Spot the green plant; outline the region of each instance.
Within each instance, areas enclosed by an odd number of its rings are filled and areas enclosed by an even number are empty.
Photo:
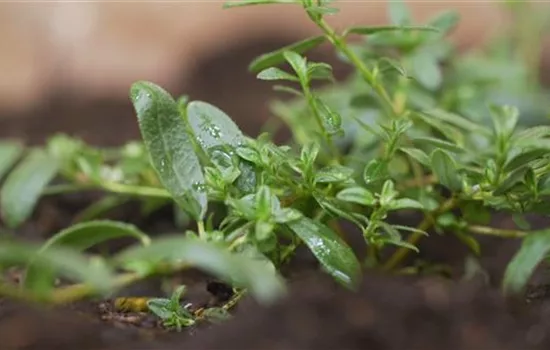
[[[294,101],[272,103],[273,111],[290,129],[294,138],[285,145],[275,145],[267,132],[256,138],[244,136],[232,119],[216,106],[184,96],[177,99],[152,82],[136,82],[130,89],[143,140],[112,149],[95,148],[62,134],[52,137],[44,148],[29,148],[9,139],[0,145],[0,178],[6,176],[0,193],[1,213],[7,231],[12,231],[28,219],[40,197],[69,192],[100,189],[109,194],[79,214],[75,225],[53,236],[42,246],[22,244],[8,234],[0,247],[0,267],[22,266],[27,270],[21,289],[2,281],[0,293],[28,300],[61,304],[92,295],[112,293],[121,287],[147,277],[198,267],[227,281],[242,295],[247,291],[265,303],[284,295],[284,283],[278,271],[302,244],[308,247],[325,271],[347,288],[356,288],[365,267],[400,273],[412,269],[402,265],[407,255],[418,250],[417,243],[429,230],[457,236],[477,255],[483,254],[475,236],[490,235],[525,239],[521,249],[509,265],[502,285],[506,293],[519,293],[533,269],[550,251],[550,230],[530,231],[522,217],[526,213],[549,214],[550,176],[550,127],[541,124],[549,104],[521,111],[530,117],[520,120],[520,109],[498,103],[499,96],[535,100],[545,91],[520,69],[516,71],[502,62],[519,63],[501,50],[460,55],[446,38],[459,20],[454,12],[444,12],[422,25],[414,25],[405,5],[397,0],[390,3],[391,26],[353,27],[337,32],[324,18],[337,12],[327,0],[253,0],[228,3],[232,6],[284,3],[302,6],[310,20],[319,27],[321,34],[257,58],[249,66],[259,79],[287,83],[274,89],[295,95]],[[153,239],[135,226],[101,219],[103,213],[131,199],[141,202],[141,215],[148,215],[161,206],[173,205],[181,233]],[[181,288],[169,299],[153,299],[148,307],[170,325],[177,328],[196,323],[197,317],[180,306]],[[355,71],[347,81],[335,82],[330,64],[308,61],[305,52],[328,41],[343,61],[353,66]],[[368,250],[366,260],[361,263],[341,235],[341,222],[352,222],[362,233]],[[131,237],[139,243],[111,256],[92,255],[84,250],[118,237]],[[506,230],[487,226],[494,211],[511,213],[522,229]],[[424,217],[415,228],[388,221],[388,215],[414,210]],[[59,273],[79,283],[55,288],[54,280]],[[508,76],[485,68],[498,63]],[[310,87],[314,79],[329,83],[320,89]],[[529,86],[528,91],[504,83],[505,78],[519,86]],[[351,43],[350,36],[369,38]]]

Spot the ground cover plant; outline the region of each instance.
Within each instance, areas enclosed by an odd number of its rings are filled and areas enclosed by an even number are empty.
[[[486,235],[523,239],[522,246],[508,265],[500,287],[505,295],[522,293],[534,269],[550,257],[550,230],[531,230],[524,214],[549,214],[550,176],[550,127],[544,125],[550,105],[537,81],[532,59],[537,40],[506,36],[487,51],[460,55],[446,37],[460,20],[454,12],[444,12],[422,24],[413,23],[405,3],[392,1],[389,6],[390,26],[353,27],[338,31],[330,26],[325,17],[338,14],[331,1],[256,1],[229,2],[228,7],[277,3],[303,7],[305,13],[319,29],[321,34],[256,58],[248,68],[260,79],[275,83],[274,90],[294,96],[293,101],[273,101],[273,114],[289,128],[293,138],[283,145],[273,143],[273,129],[254,138],[243,134],[233,120],[216,106],[184,96],[175,98],[153,82],[139,81],[131,86],[129,96],[133,104],[143,140],[115,148],[93,147],[66,135],[54,135],[44,147],[28,147],[13,139],[0,143],[0,212],[2,220],[0,267],[5,272],[17,268],[24,272],[16,284],[5,276],[0,285],[0,295],[54,306],[84,299],[110,297],[126,286],[152,276],[168,276],[194,267],[214,276],[232,289],[228,299],[213,307],[193,309],[180,304],[187,286],[176,287],[172,294],[145,299],[117,299],[117,307],[144,308],[158,316],[167,328],[181,329],[204,320],[227,320],[232,307],[247,293],[266,305],[286,295],[284,268],[303,245],[316,257],[320,267],[344,288],[355,290],[367,268],[394,274],[417,273],[416,266],[404,264],[407,256],[418,252],[418,241],[431,239],[428,231],[457,237],[477,256],[484,255],[476,237]],[[17,229],[29,218],[41,197],[98,190],[106,194],[77,215],[75,224],[51,236],[44,244],[25,242],[17,238]],[[177,233],[155,237],[132,224],[104,219],[105,214],[131,199],[140,203],[139,216],[149,216],[161,207],[173,206]],[[322,44],[331,44],[340,58],[355,69],[346,81],[335,81],[330,64],[309,61],[307,52]],[[518,229],[503,229],[487,226],[495,211],[513,215]],[[360,258],[344,238],[350,223],[362,237],[365,251]],[[389,217],[413,211],[424,217],[418,226],[399,225]],[[121,237],[133,243],[113,253],[94,248]],[[528,20],[531,26],[542,25],[536,20]],[[311,86],[320,80],[322,87]]]

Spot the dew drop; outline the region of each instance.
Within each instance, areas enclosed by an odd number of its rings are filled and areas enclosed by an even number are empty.
[[[194,191],[202,193],[206,192],[206,188],[207,189],[205,184],[201,182],[194,182],[192,186],[193,190],[196,190]]]

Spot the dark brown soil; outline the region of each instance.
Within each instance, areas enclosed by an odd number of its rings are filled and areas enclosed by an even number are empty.
[[[505,265],[518,247],[518,241],[482,238],[483,257],[480,262],[489,277],[460,282],[467,251],[456,238],[434,234],[431,239],[421,242],[421,255],[411,256],[411,260],[450,265],[452,280],[437,280],[432,277],[406,277],[384,276],[368,273],[359,291],[355,293],[340,288],[325,275],[318,272],[309,254],[301,254],[295,263],[298,271],[291,276],[292,290],[286,299],[268,308],[258,306],[251,300],[245,298],[237,307],[233,320],[215,326],[205,325],[178,334],[165,332],[150,315],[138,312],[127,313],[114,310],[110,300],[80,303],[61,309],[39,309],[0,299],[0,350],[79,350],[269,349],[328,349],[411,350],[450,349],[465,350],[490,349],[501,350],[550,349],[550,309],[548,280],[543,272],[536,276],[526,298],[518,301],[505,301],[497,291]],[[32,112],[33,117],[0,118],[0,137],[20,137],[37,145],[54,132],[63,132],[77,135],[94,144],[116,145],[139,136],[130,101],[107,101],[83,102],[64,92],[53,96],[50,104]],[[272,41],[264,46],[256,44],[253,48],[241,48],[230,55],[239,65],[232,66],[227,54],[223,59],[209,61],[187,92],[193,97],[211,101],[235,117],[246,132],[256,134],[267,113],[266,98],[271,92],[265,84],[258,85],[253,76],[244,71],[242,52],[246,52],[246,62],[259,53],[281,46],[287,42]],[[75,214],[98,194],[46,198],[41,201],[31,221],[16,233],[23,239],[40,240],[69,225]],[[130,203],[112,215],[114,219],[135,223],[148,232],[161,234],[172,230],[170,210],[162,210],[147,219],[136,218],[134,205]],[[190,289],[188,299],[197,306],[219,302],[208,288],[209,277],[193,272],[172,278],[172,284],[186,283]],[[152,279],[126,289],[121,296],[161,296],[160,279]],[[495,216],[493,224],[500,227],[513,227],[512,221],[505,215]],[[529,218],[536,228],[547,226],[549,219]],[[408,223],[415,222],[418,218],[398,218]],[[234,71],[226,71],[225,66],[234,67]],[[239,96],[231,95],[238,88]],[[109,126],[117,124],[116,131]]]

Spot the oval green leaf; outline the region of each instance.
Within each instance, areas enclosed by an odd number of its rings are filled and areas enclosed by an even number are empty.
[[[200,146],[206,152],[214,147],[223,146],[228,146],[236,148],[244,143],[244,137],[242,132],[231,118],[224,112],[220,109],[208,103],[201,101],[192,101],[187,106],[187,120]]]
[[[446,152],[440,149],[435,149],[437,150],[433,151],[430,158],[433,171],[440,183],[445,186],[454,191],[459,191],[462,187],[462,182],[457,172],[457,167],[454,161],[450,155]]]
[[[292,51],[298,54],[301,54],[316,47],[325,42],[326,38],[324,35],[309,38],[284,47],[275,51],[260,56],[253,60],[249,66],[249,70],[254,73],[257,73],[267,68],[278,65],[285,62],[284,52]]]
[[[361,267],[359,262],[352,249],[336,234],[329,228],[307,217],[304,217],[286,224],[309,248],[316,257],[326,271],[341,284],[349,289],[353,289],[357,287],[361,274]]]
[[[40,149],[34,149],[25,157],[7,177],[5,182],[0,191],[0,212],[3,220],[9,227],[14,228],[20,225],[31,215],[36,204],[44,188],[56,175],[59,169],[59,162],[57,158]]]
[[[193,143],[186,129],[184,120],[180,116],[176,102],[164,89],[150,82],[140,81],[132,85],[130,95],[137,116],[142,137],[151,159],[152,164],[163,185],[182,209],[189,213],[196,220],[202,220],[207,208],[207,196],[204,190],[204,177],[199,160],[194,150]]]
[[[507,266],[504,275],[502,286],[503,291],[506,295],[517,294],[523,291],[535,269],[541,261],[547,257],[550,251],[550,230],[542,230],[531,233],[524,238],[521,246]]]
[[[83,251],[98,244],[114,239],[126,237],[133,238],[139,241],[144,245],[150,244],[150,238],[133,225],[124,223],[107,220],[96,220],[74,225],[56,234],[46,241],[37,253],[41,255],[55,247],[61,246],[70,248],[76,251]],[[25,288],[33,289],[45,286],[53,287],[54,281],[54,271],[49,270],[37,264],[37,260],[33,260],[27,266],[24,282]]]
[[[192,236],[183,237],[179,236],[168,236],[157,239],[148,246],[144,247],[132,247],[125,250],[114,257],[114,261],[127,268],[137,267],[138,273],[149,274],[162,263],[186,264],[212,274],[225,281],[239,287],[247,288],[255,298],[262,302],[269,303],[284,295],[286,290],[283,281],[276,271],[261,261],[242,254],[233,254],[223,248],[212,243],[208,243]]]

